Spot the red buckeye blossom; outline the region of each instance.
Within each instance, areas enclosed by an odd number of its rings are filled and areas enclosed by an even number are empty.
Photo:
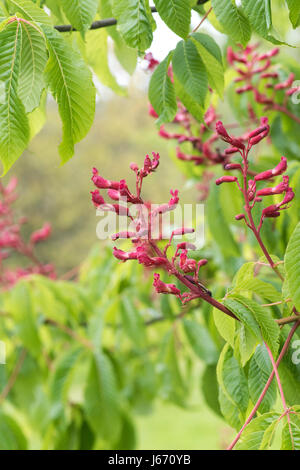
[[[162,233],[154,234],[153,228],[159,227],[162,222],[161,216],[166,212],[175,210],[179,202],[179,190],[170,190],[171,197],[168,203],[162,204],[157,207],[143,201],[141,194],[143,182],[146,177],[156,170],[159,164],[159,154],[152,152],[152,158],[146,154],[143,167],[139,168],[137,164],[133,163],[129,166],[136,176],[136,194],[132,193],[124,179],[117,183],[118,190],[112,189],[110,180],[101,179],[109,182],[106,186],[107,196],[115,201],[119,192],[122,196],[126,193],[128,202],[137,208],[137,218],[132,218],[129,230],[120,231],[111,236],[114,241],[124,239],[131,240],[134,248],[129,251],[124,251],[116,247],[113,248],[113,254],[118,260],[125,262],[132,260],[136,260],[146,268],[161,268],[170,276],[174,276],[189,290],[182,295],[180,290],[173,284],[166,284],[160,280],[159,274],[154,275],[154,286],[157,292],[176,295],[184,303],[197,297],[210,296],[202,285],[200,286],[198,278],[200,268],[207,263],[206,259],[195,260],[188,257],[188,251],[197,249],[195,245],[188,241],[175,242],[175,237],[192,234],[195,229],[185,226],[174,229],[163,248],[159,245],[162,241]],[[97,189],[92,192],[92,203],[97,206],[97,202],[100,201],[100,207],[109,210],[115,209],[117,215],[122,216],[121,205],[106,203]],[[92,181],[98,188],[99,180],[94,176],[98,177],[98,171],[94,168]],[[174,250],[173,256],[167,257],[170,249]],[[193,277],[186,277],[184,273],[191,273]],[[129,214],[130,206],[124,214]]]
[[[6,186],[0,183],[0,287],[3,289],[9,289],[21,278],[34,274],[40,274],[52,278],[56,278],[54,266],[50,264],[43,264],[39,261],[35,252],[35,244],[47,239],[51,233],[51,227],[49,223],[45,223],[42,228],[32,233],[29,242],[25,241],[22,235],[22,225],[26,223],[25,217],[16,220],[12,205],[18,197],[15,191],[17,186],[17,178],[12,178]],[[16,254],[28,260],[28,266],[23,268],[9,268],[3,261],[10,257],[11,254]]]
[[[30,240],[31,238],[32,243],[38,243],[46,239],[50,236],[51,232],[51,226],[49,223],[45,223],[43,227],[41,229],[34,232],[32,234]]]
[[[265,218],[275,218],[280,216],[280,211],[288,208],[288,204],[294,199],[294,193],[291,187],[289,187],[289,178],[286,174],[282,176],[282,181],[273,187],[268,187],[257,189],[257,185],[272,178],[282,175],[287,170],[287,160],[283,155],[280,161],[276,167],[258,174],[254,176],[254,179],[248,179],[249,175],[249,166],[248,157],[252,147],[268,135],[269,131],[268,119],[264,116],[261,120],[261,125],[247,134],[244,138],[247,143],[243,150],[239,150],[242,160],[242,164],[225,164],[224,170],[239,170],[242,175],[241,184],[236,176],[225,175],[216,180],[216,184],[219,185],[225,182],[236,182],[238,188],[243,194],[245,201],[245,213],[236,215],[236,220],[244,220],[249,228],[253,231],[261,246],[264,246],[261,241],[259,233]],[[274,204],[262,209],[260,223],[256,228],[252,215],[252,211],[255,205],[262,202],[265,196],[279,195],[284,194],[283,200],[280,203]],[[231,144],[232,140],[221,122],[217,123],[218,131],[227,142]],[[270,259],[271,266],[273,261]],[[267,256],[266,252],[263,253]]]

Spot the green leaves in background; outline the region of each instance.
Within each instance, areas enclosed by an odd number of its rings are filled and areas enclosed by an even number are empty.
[[[289,241],[286,252],[285,257],[285,267],[289,286],[289,290],[294,304],[297,310],[300,311],[300,285],[299,281],[300,275],[300,223],[298,223]]]
[[[87,385],[85,392],[85,397],[84,408],[86,412],[87,419],[94,432],[101,436],[105,440],[114,441],[119,437],[121,426],[120,404],[118,400],[117,387],[116,380],[112,365],[107,356],[103,353],[96,353],[91,355],[90,360],[90,367]]]
[[[78,53],[74,51],[58,32],[51,28],[43,26],[47,41],[50,57],[45,72],[45,77],[51,91],[59,106],[59,111],[63,125],[63,139],[59,147],[60,155],[63,162],[65,162],[74,155],[74,145],[86,136],[93,122],[95,109],[95,90],[90,72]]]
[[[173,120],[176,114],[177,108],[176,98],[173,84],[168,73],[170,61],[171,61],[172,53],[169,54],[158,66],[152,75],[149,87],[149,99],[152,105],[159,117],[157,124],[159,125]]]
[[[137,48],[139,52],[143,52],[150,47],[153,38],[152,27],[153,21],[148,2],[148,0],[113,0],[113,13],[117,20],[117,28],[128,45],[133,48]]]
[[[189,0],[171,0],[166,2],[165,0],[154,0],[154,3],[160,16],[165,23],[179,36],[183,38],[187,37],[189,32],[191,17],[191,6]]]
[[[219,356],[219,353],[214,343],[209,334],[208,330],[203,326],[196,322],[192,320],[185,319],[183,322],[184,329],[188,340],[195,354],[207,364],[210,365],[216,364]]]
[[[300,26],[300,4],[298,0],[286,0],[287,5],[289,9],[289,17],[294,29]]]
[[[218,20],[223,27],[226,34],[227,34],[236,42],[240,42],[244,46],[247,44],[251,37],[251,27],[249,22],[242,12],[235,4],[232,0],[212,0],[212,4],[213,10]]]
[[[84,32],[88,30],[96,14],[98,6],[99,0],[61,0],[61,5],[68,19],[74,28],[80,31]]]

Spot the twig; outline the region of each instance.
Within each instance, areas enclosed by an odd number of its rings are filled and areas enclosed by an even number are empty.
[[[114,18],[107,18],[109,19],[98,20],[92,23],[90,29],[91,30],[96,30],[101,28],[113,26],[117,24],[117,20]],[[62,33],[69,32],[76,32],[77,30],[69,24],[70,25],[57,25],[53,27],[58,31]],[[157,11],[155,7],[151,7],[151,11],[152,13],[156,13]]]
[[[211,6],[210,8],[207,12],[203,17],[198,25],[194,28],[192,32],[194,33],[195,32],[200,28],[204,21],[205,21],[212,10],[213,9]]]
[[[88,340],[85,338],[81,336],[70,328],[52,319],[47,318],[45,321],[46,324],[48,324],[52,325],[56,327],[80,343],[85,347],[91,350],[95,349],[94,348],[93,344]]]

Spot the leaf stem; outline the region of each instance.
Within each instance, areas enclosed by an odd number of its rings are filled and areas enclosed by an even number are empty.
[[[271,384],[275,374],[274,368],[258,400],[255,405],[246,421],[237,435],[232,442],[228,447],[227,450],[232,450],[240,438],[244,430],[251,421],[256,413]],[[298,327],[300,326],[300,321],[296,321],[290,331],[288,336],[284,344],[276,362],[277,369],[288,348],[291,340]]]

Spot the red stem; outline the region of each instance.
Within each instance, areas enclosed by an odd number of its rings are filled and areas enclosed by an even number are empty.
[[[232,450],[240,438],[242,433],[246,427],[251,421],[256,413],[271,384],[275,374],[274,368],[260,396],[258,400],[246,421],[237,435],[230,445],[228,446],[227,450]],[[276,362],[277,369],[279,365],[287,350],[291,340],[295,332],[300,324],[300,320],[293,325],[280,353]]]

